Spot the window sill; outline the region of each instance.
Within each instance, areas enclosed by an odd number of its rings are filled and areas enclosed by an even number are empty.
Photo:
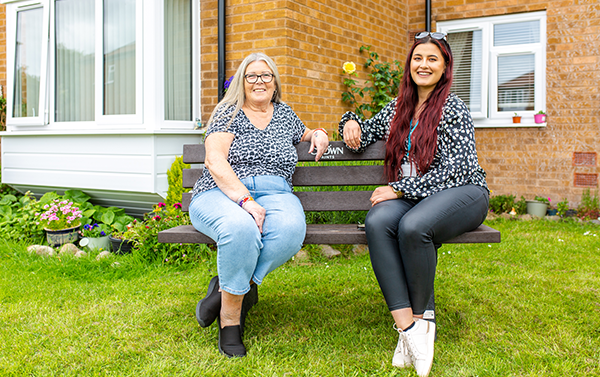
[[[500,119],[496,120],[486,119],[474,119],[474,124],[475,128],[532,128],[530,127],[541,128],[546,127],[547,123],[534,123],[533,119],[529,120],[522,119],[520,123],[513,123],[511,119]]]

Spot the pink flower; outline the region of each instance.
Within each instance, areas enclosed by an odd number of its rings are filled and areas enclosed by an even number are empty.
[[[162,207],[161,208],[166,206],[166,204],[162,202],[159,202],[158,205],[158,207]]]
[[[173,208],[174,207],[178,209],[181,209],[182,207],[181,203],[177,203],[173,204]]]

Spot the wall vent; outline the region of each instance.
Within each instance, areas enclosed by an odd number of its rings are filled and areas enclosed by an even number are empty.
[[[573,155],[573,166],[596,166],[596,162],[597,156],[596,152],[574,152]]]
[[[574,186],[577,187],[585,187],[594,188],[598,187],[598,174],[593,174],[575,173],[574,176]]]

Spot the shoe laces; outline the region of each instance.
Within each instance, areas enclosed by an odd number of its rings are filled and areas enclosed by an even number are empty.
[[[410,333],[404,331],[398,328],[394,322],[393,328],[400,334],[400,337],[403,341],[404,350],[408,352],[414,360],[424,357],[419,351],[415,343],[413,338]]]

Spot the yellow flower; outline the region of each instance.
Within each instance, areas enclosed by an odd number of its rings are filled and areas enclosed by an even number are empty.
[[[353,74],[356,70],[356,66],[354,62],[345,62],[343,65],[343,69],[344,73],[349,74]]]

